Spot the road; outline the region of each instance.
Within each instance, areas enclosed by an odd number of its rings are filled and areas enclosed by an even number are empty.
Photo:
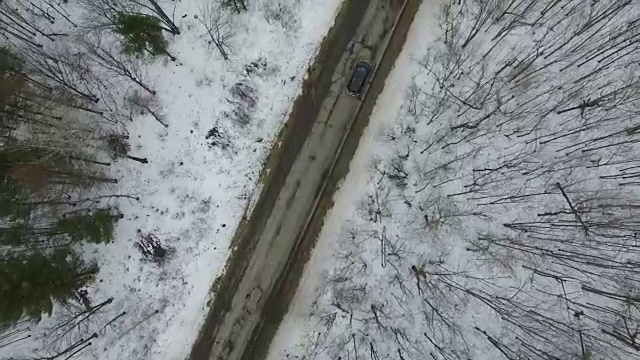
[[[408,0],[406,10],[402,0],[347,0],[339,13],[334,26],[330,31],[304,85],[304,93],[296,102],[281,138],[282,145],[273,151],[267,163],[263,190],[250,218],[242,222],[233,241],[234,247],[223,276],[217,280],[212,289],[215,297],[205,324],[193,348],[190,360],[222,360],[261,359],[265,357],[271,340],[295,290],[299,276],[312,248],[323,217],[330,206],[330,198],[339,181],[347,172],[349,162],[387,75],[400,50],[420,0]],[[364,98],[350,97],[344,90],[357,59],[365,59],[374,66],[374,77]]]

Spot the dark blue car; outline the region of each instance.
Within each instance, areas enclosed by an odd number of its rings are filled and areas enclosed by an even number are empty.
[[[372,70],[370,65],[367,61],[359,60],[356,65],[352,76],[347,87],[347,93],[354,96],[357,96],[361,94],[368,78]]]

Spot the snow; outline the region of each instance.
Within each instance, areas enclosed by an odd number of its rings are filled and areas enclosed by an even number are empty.
[[[434,23],[439,1],[426,1],[419,9],[408,33],[405,45],[387,79],[383,90],[379,96],[371,116],[369,125],[363,133],[357,150],[350,164],[349,173],[333,196],[334,205],[325,218],[323,227],[312,255],[305,268],[298,290],[293,299],[288,313],[283,320],[274,339],[267,359],[284,359],[305,349],[299,342],[299,338],[293,334],[303,334],[307,336],[312,333],[319,320],[309,314],[315,310],[315,301],[323,294],[325,286],[322,282],[329,272],[333,261],[335,243],[340,237],[345,220],[357,217],[357,205],[366,195],[370,188],[371,166],[372,154],[379,152],[379,137],[385,126],[392,124],[404,101],[405,91],[411,80],[412,73],[406,70],[413,66],[414,58],[421,55],[435,39],[434,32]]]
[[[576,67],[610,40],[622,26],[636,22],[640,11],[636,4],[609,14],[612,18],[572,39],[569,34],[612,2],[592,4],[590,9],[574,0],[551,12],[542,11],[553,2],[464,2],[445,18],[444,2],[426,0],[420,8],[399,59],[388,78],[340,190],[333,196],[334,206],[327,215],[317,245],[300,282],[300,287],[270,349],[269,359],[455,359],[546,358],[579,359],[590,358],[631,359],[636,355],[631,347],[604,335],[625,327],[621,323],[640,324],[638,309],[586,290],[591,287],[615,293],[637,294],[637,277],[632,270],[613,270],[609,265],[637,263],[635,211],[612,209],[636,203],[640,193],[636,188],[605,180],[609,176],[632,176],[640,151],[635,142],[613,146],[631,136],[638,96],[616,97],[616,106],[606,101],[613,90],[637,84],[637,48],[618,58],[620,66],[602,69],[588,81],[581,80],[620,51],[610,50]],[[499,4],[527,14],[520,18],[490,16],[467,46],[460,46],[478,24],[470,14],[481,14],[479,4]],[[595,98],[608,104],[582,111],[562,111]],[[527,25],[546,17],[553,29],[543,26],[532,31]],[[499,38],[507,23],[516,24],[508,35]],[[439,25],[456,22],[446,34]],[[517,231],[516,226],[534,224],[528,231]],[[593,139],[593,148],[580,147]],[[612,212],[592,211],[606,206]],[[552,222],[550,229],[534,228]],[[592,268],[580,265],[583,257]],[[556,35],[549,44],[541,40]],[[494,48],[496,38],[503,42]]]
[[[87,349],[76,355],[73,359],[182,359],[187,356],[207,313],[207,304],[215,294],[210,294],[210,286],[223,269],[235,229],[249,204],[259,190],[258,173],[300,89],[305,72],[330,26],[341,1],[336,0],[311,0],[291,1],[277,0],[249,1],[249,11],[234,17],[235,34],[229,61],[225,63],[214,49],[208,48],[205,30],[194,16],[198,15],[199,1],[160,3],[173,11],[182,34],[171,39],[169,50],[177,59],[176,63],[160,58],[144,68],[146,82],[156,91],[162,114],[169,127],[165,128],[149,115],[136,116],[126,128],[130,138],[131,155],[148,158],[148,165],[122,159],[112,167],[112,176],[121,180],[108,191],[137,197],[141,200],[124,199],[117,204],[125,217],[117,226],[115,242],[105,246],[86,247],[87,258],[96,258],[101,268],[95,284],[89,291],[94,304],[113,297],[113,302],[93,318],[86,328],[70,333],[63,342],[47,346],[51,327],[65,315],[65,309],[57,308],[52,316],[32,328],[31,339],[0,348],[0,359],[44,356],[96,331],[98,336]],[[248,125],[242,126],[232,122],[226,114],[231,110],[229,90],[239,81],[254,87],[257,100]],[[162,265],[143,261],[133,246],[139,232],[156,234],[163,244],[173,249],[171,257]],[[211,144],[206,135],[215,127],[229,141],[226,149]],[[119,85],[117,97],[134,90],[130,83],[113,79]],[[256,74],[247,75],[245,67],[255,62],[264,65]],[[124,310],[125,315],[105,327],[108,322]],[[273,9],[285,9],[284,15],[275,13]]]

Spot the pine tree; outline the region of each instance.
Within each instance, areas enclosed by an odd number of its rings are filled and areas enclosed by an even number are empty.
[[[113,237],[113,233],[115,222],[122,216],[118,214],[114,215],[107,209],[99,209],[85,214],[78,214],[76,213],[65,216],[59,220],[56,225],[56,229],[60,232],[65,234],[74,242],[85,241],[91,243],[109,243]]]
[[[27,208],[22,205],[20,205],[25,203],[27,196],[23,189],[9,176],[9,163],[0,151],[0,218],[7,218],[12,220],[25,218],[29,212]]]
[[[15,114],[11,111],[5,111],[5,108],[13,107],[15,100],[13,95],[25,86],[24,79],[18,75],[22,70],[23,65],[20,59],[6,47],[0,45],[0,134],[0,138],[8,136],[11,131],[15,129]]]
[[[9,255],[0,262],[0,326],[10,326],[25,317],[36,321],[40,320],[43,314],[51,314],[55,302],[64,303],[74,295],[76,291],[91,281],[98,270],[95,263],[86,264],[74,251],[66,249],[58,249],[48,254],[37,252],[24,256]]]
[[[113,238],[114,226],[120,216],[114,208],[103,208],[100,201],[91,201],[91,192],[96,185],[115,181],[102,175],[93,156],[99,140],[88,140],[84,143],[77,143],[78,134],[93,133],[101,112],[94,109],[95,100],[85,86],[92,77],[84,72],[85,68],[69,61],[59,61],[55,54],[47,54],[37,49],[22,48],[18,50],[0,46],[0,328],[11,325],[24,318],[38,321],[43,314],[50,314],[56,303],[64,303],[76,297],[77,291],[90,282],[98,270],[96,263],[86,263],[72,250],[77,243],[107,243]]]
[[[15,219],[25,218],[29,209],[22,205],[25,199],[25,195],[21,188],[9,179],[3,179],[2,183],[0,183],[0,217],[4,218]]]
[[[146,52],[155,55],[167,53],[166,49],[167,45],[162,33],[162,28],[160,25],[160,21],[157,17],[141,14],[133,14],[120,12],[116,16],[115,21],[118,33],[124,37],[124,52],[131,55],[142,55]]]
[[[240,13],[244,11],[247,11],[247,8],[245,0],[223,0],[222,3],[223,6],[229,8],[233,9],[236,13]]]
[[[6,46],[0,46],[0,73],[3,77],[9,76],[18,72],[22,69],[23,65],[23,61],[13,52]]]

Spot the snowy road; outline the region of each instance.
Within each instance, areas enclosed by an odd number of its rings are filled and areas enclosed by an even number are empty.
[[[289,299],[279,299],[285,289],[296,285],[286,279],[293,261],[300,267],[300,239],[313,232],[306,231],[312,218],[318,218],[317,205],[334,186],[336,178],[332,172],[335,165],[345,167],[344,159],[338,159],[346,143],[350,149],[358,141],[348,138],[356,118],[367,118],[389,70],[404,41],[404,35],[396,36],[392,31],[397,20],[410,23],[415,10],[402,12],[402,1],[372,0],[346,2],[332,30],[343,50],[331,59],[331,50],[325,63],[320,55],[316,63],[318,82],[302,97],[319,92],[321,104],[315,111],[294,108],[290,125],[302,131],[290,131],[284,136],[279,163],[270,171],[280,171],[270,178],[246,227],[252,231],[239,230],[239,236],[246,238],[248,245],[240,243],[235,250],[237,256],[232,256],[225,275],[214,287],[217,291],[207,322],[191,354],[191,359],[254,359],[263,356]],[[366,59],[374,66],[375,76],[364,101],[346,94],[344,89],[357,59]],[[277,176],[286,176],[279,186],[270,186],[278,182]],[[281,164],[288,159],[290,168]],[[384,52],[388,44],[393,51]],[[325,82],[326,89],[322,89],[322,78]],[[340,32],[341,28],[353,31]],[[299,108],[305,104],[295,103]],[[300,122],[309,124],[305,128]],[[338,39],[350,35],[347,39]]]

